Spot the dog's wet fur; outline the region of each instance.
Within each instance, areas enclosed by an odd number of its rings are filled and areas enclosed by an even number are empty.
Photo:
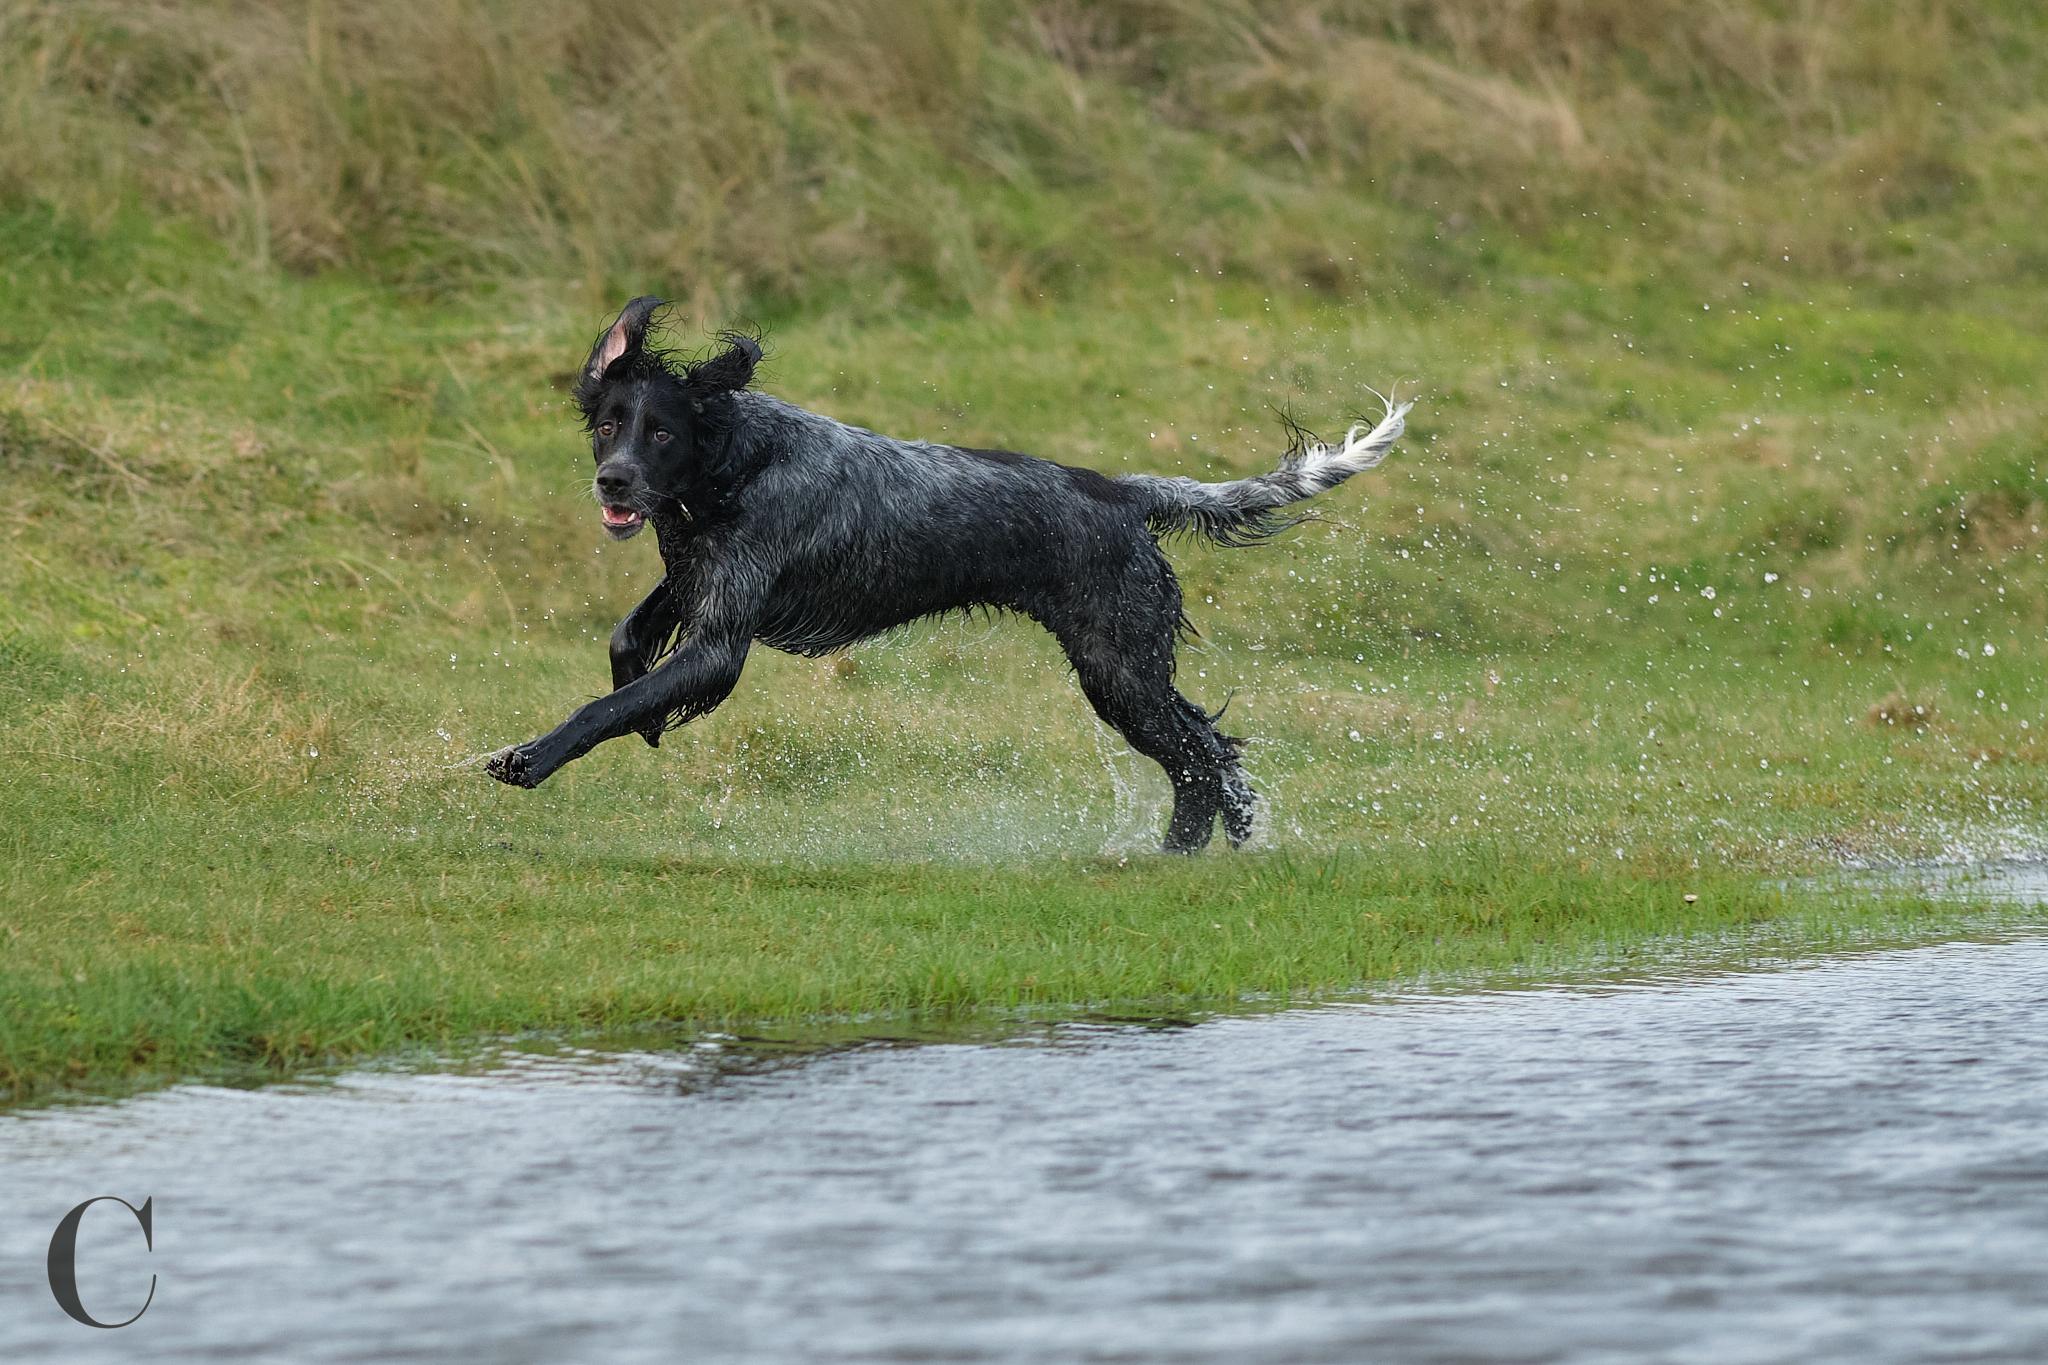
[[[924,616],[977,608],[1017,612],[1042,624],[1059,640],[1095,713],[1166,771],[1175,797],[1164,848],[1189,853],[1207,845],[1218,816],[1233,847],[1251,836],[1256,800],[1237,757],[1242,741],[1218,732],[1212,715],[1174,689],[1176,639],[1186,624],[1178,583],[1158,541],[1180,531],[1231,544],[1255,543],[1294,522],[1280,510],[1377,463],[1402,433],[1406,405],[1388,404],[1384,421],[1354,426],[1339,445],[1321,445],[1300,432],[1278,471],[1225,484],[1138,475],[1113,477],[1016,453],[897,440],[827,418],[748,388],[763,352],[755,338],[728,333],[710,356],[691,362],[647,344],[660,299],[636,298],[596,340],[575,391],[596,459],[594,487],[606,533],[623,540],[652,525],[666,571],[662,582],[617,626],[610,644],[615,691],[582,707],[551,733],[493,755],[487,770],[501,781],[530,788],[600,743],[636,732],[657,746],[664,732],[713,709],[733,690],[752,644],[819,656]]]

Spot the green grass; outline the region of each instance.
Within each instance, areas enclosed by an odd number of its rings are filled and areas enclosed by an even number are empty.
[[[1660,5],[1438,7],[1358,6],[1318,39],[1308,12],[1165,4],[1068,33],[989,7],[905,47],[879,7],[785,4],[662,34],[718,47],[788,100],[620,105],[579,47],[531,71],[451,62],[446,85],[328,18],[219,31],[129,5],[4,6],[0,179],[0,1094],[293,1066],[512,1031],[1307,995],[1422,972],[1581,964],[1631,945],[1778,921],[1812,942],[1945,931],[1958,913],[1900,895],[1853,899],[1783,881],[1861,861],[2038,849],[2048,788],[2048,498],[2039,217],[2042,37],[2025,6],[1828,6],[1811,27],[1732,2],[1678,32]],[[645,288],[691,301],[695,328],[747,313],[771,328],[766,387],[851,421],[907,435],[1018,447],[1097,467],[1226,477],[1271,465],[1277,402],[1327,431],[1398,379],[1423,395],[1396,458],[1321,501],[1325,519],[1258,551],[1174,550],[1203,640],[1182,659],[1186,691],[1229,712],[1272,815],[1260,853],[1159,859],[1165,784],[1093,721],[1050,642],[1024,622],[926,624],[821,663],[757,652],[733,700],[664,746],[609,745],[531,794],[489,784],[474,760],[546,728],[607,681],[604,636],[651,580],[653,547],[603,543],[579,489],[589,462],[561,386],[610,306]],[[690,185],[722,166],[709,127],[767,168],[767,189],[680,223],[648,166]],[[599,213],[573,130],[637,113],[617,170],[643,178]],[[864,42],[912,66],[823,82],[819,53]],[[1309,96],[1369,57],[1397,74],[1393,96]],[[554,22],[513,6],[478,31],[500,46]],[[417,24],[456,23],[461,7],[411,4]]]

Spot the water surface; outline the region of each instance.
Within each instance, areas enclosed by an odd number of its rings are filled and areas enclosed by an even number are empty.
[[[2048,936],[2006,940],[1843,957],[1761,974],[1338,1005],[1172,1027],[1065,1024],[1001,1044],[861,1047],[805,1056],[708,1047],[678,1053],[513,1055],[460,1075],[361,1070],[330,1084],[243,1091],[190,1085],[120,1103],[0,1118],[0,1360],[811,1361],[815,1360],[1764,1361],[2048,1358]],[[43,1282],[48,1232],[72,1203],[103,1192],[154,1200],[155,1253],[125,1214],[101,1204],[87,1220],[79,1261],[88,1309],[125,1318],[158,1275],[155,1303],[134,1327],[98,1332],[63,1317]]]

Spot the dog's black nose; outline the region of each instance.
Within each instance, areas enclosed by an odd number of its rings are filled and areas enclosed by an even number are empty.
[[[623,499],[632,489],[636,481],[633,477],[614,468],[608,466],[599,469],[595,479],[595,485],[600,495],[612,498]]]

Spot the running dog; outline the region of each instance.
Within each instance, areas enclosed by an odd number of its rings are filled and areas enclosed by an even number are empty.
[[[666,575],[620,623],[609,641],[615,691],[580,708],[552,732],[492,755],[487,771],[504,783],[531,788],[602,742],[637,733],[656,746],[665,732],[713,709],[732,692],[753,643],[816,657],[919,618],[976,607],[1025,614],[1057,637],[1094,712],[1167,773],[1174,794],[1165,850],[1191,854],[1207,845],[1218,817],[1233,848],[1251,835],[1256,799],[1237,757],[1242,741],[1218,732],[1215,717],[1175,690],[1175,641],[1188,622],[1160,537],[1185,532],[1233,546],[1259,542],[1299,520],[1280,511],[1377,465],[1402,434],[1408,405],[1389,402],[1377,425],[1356,424],[1333,446],[1299,433],[1277,471],[1226,483],[1141,475],[1110,476],[1012,452],[891,439],[749,389],[763,350],[754,338],[727,332],[715,353],[691,363],[648,345],[649,324],[662,300],[631,300],[593,345],[573,393],[593,443],[594,491],[606,533],[621,541],[653,526]]]

